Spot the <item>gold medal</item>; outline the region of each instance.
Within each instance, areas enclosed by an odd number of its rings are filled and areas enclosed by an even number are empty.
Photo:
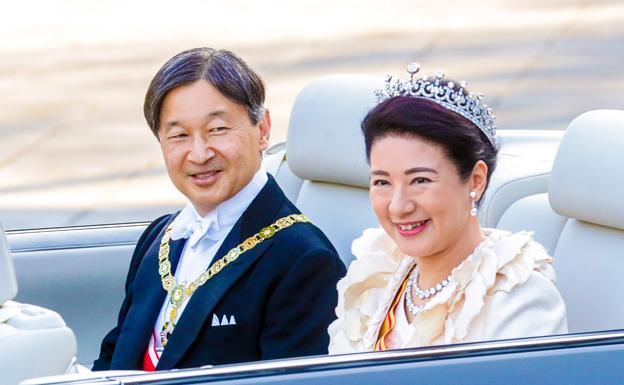
[[[172,334],[175,327],[175,323],[171,321],[168,321],[164,323],[160,333],[161,341],[163,348],[165,347]]]

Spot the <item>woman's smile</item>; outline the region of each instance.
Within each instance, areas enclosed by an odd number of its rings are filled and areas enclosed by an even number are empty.
[[[427,220],[413,222],[395,223],[395,227],[396,227],[400,235],[405,236],[413,236],[419,234],[425,230],[428,226],[430,222],[430,219],[425,219]]]

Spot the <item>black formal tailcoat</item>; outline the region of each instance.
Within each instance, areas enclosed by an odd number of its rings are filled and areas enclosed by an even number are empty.
[[[200,287],[190,299],[157,365],[157,370],[192,367],[298,356],[326,354],[328,343],[327,327],[335,317],[334,309],[337,301],[336,283],[345,273],[345,268],[336,251],[324,234],[311,223],[296,223],[247,251]],[[174,214],[164,216],[152,222],[139,239],[131,261],[125,287],[126,295],[119,314],[117,326],[108,333],[103,340],[99,357],[94,363],[94,370],[123,369],[140,369],[156,319],[167,295],[162,287],[158,270],[158,250],[165,228],[174,220]],[[282,217],[300,212],[285,196],[270,174],[267,183],[233,227],[215,256],[213,262],[247,238]],[[170,241],[170,261],[175,272],[186,239]],[[212,326],[215,314],[220,321],[234,317],[236,325]]]

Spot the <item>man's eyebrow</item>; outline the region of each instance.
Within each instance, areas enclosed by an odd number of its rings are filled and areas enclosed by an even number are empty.
[[[404,172],[405,175],[414,174],[412,173],[428,172],[438,174],[438,171],[434,169],[426,167],[415,167],[410,169],[409,169]]]
[[[173,121],[166,122],[165,127],[165,129],[169,129],[180,125],[180,122],[175,120]]]
[[[227,114],[226,110],[220,109],[211,112],[205,116],[205,120],[207,120],[214,117],[218,117],[222,116],[227,115]],[[172,120],[172,121],[167,122],[165,128],[169,129],[176,126],[181,126],[181,121],[176,120]]]
[[[220,116],[227,115],[227,111],[223,109],[219,109],[211,112],[205,117],[207,118],[211,118],[216,116]]]

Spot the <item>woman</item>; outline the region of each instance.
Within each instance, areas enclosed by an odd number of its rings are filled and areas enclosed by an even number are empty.
[[[564,303],[554,284],[555,278],[551,258],[542,246],[533,240],[530,232],[509,233],[498,230],[480,228],[476,214],[495,166],[499,146],[491,110],[481,103],[481,96],[468,94],[464,84],[445,80],[441,72],[430,78],[415,79],[419,67],[414,64],[408,67],[411,78],[405,82],[388,78],[385,91],[378,91],[379,104],[369,112],[362,124],[371,173],[370,200],[382,229],[369,229],[353,243],[352,250],[356,258],[350,266],[347,275],[338,284],[339,302],[336,309],[338,318],[329,328],[330,340],[329,350],[332,354],[566,333],[567,329]]]

